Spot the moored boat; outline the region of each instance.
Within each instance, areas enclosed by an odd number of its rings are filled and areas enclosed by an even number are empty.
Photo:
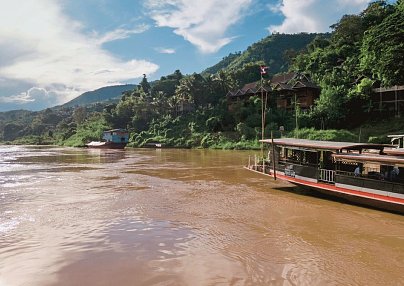
[[[89,148],[108,149],[124,149],[128,142],[129,138],[129,134],[127,130],[123,129],[111,129],[113,130],[108,130],[103,132],[102,141],[93,141],[85,145]]]
[[[273,140],[273,151],[267,158],[250,160],[247,169],[290,182],[296,185],[308,187],[324,193],[343,198],[353,202],[399,213],[404,214],[404,156],[397,155],[400,151],[391,149],[390,145],[342,142],[321,141],[286,138]],[[272,144],[271,140],[260,140],[267,144]],[[391,151],[386,154],[385,149]]]

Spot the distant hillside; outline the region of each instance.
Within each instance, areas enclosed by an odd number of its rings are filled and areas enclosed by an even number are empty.
[[[86,92],[82,94],[74,99],[62,105],[62,107],[72,107],[80,105],[85,105],[94,103],[98,102],[115,100],[118,101],[121,97],[123,92],[128,91],[133,89],[137,86],[132,84],[128,84],[126,85],[122,85],[103,87],[99,89],[92,91]]]
[[[4,120],[7,121],[7,120],[14,121],[18,120],[23,119],[31,114],[35,113],[36,112],[25,110],[11,110],[13,111],[0,112],[0,121]]]
[[[213,74],[222,69],[228,70],[241,68],[245,64],[258,61],[264,61],[270,68],[270,73],[275,74],[287,71],[289,67],[289,58],[301,51],[317,36],[323,36],[328,34],[308,33],[301,33],[299,34],[273,34],[250,46],[244,52],[232,53],[225,57],[217,64],[203,71],[203,73],[209,73]]]

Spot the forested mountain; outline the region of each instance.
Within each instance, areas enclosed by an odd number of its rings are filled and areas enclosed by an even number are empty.
[[[308,33],[290,34],[281,34],[277,33],[269,36],[250,46],[243,52],[232,53],[225,57],[217,64],[204,70],[203,73],[207,73],[214,74],[221,70],[234,70],[242,68],[246,64],[261,61],[270,67],[270,73],[275,74],[287,71],[292,58],[305,49],[308,44],[317,36],[328,37],[329,34]]]
[[[13,111],[0,112],[0,123],[1,121],[16,120],[14,121],[20,120],[24,120],[29,114],[33,113],[32,111],[24,110],[11,110]]]
[[[387,108],[373,102],[372,91],[374,87],[397,85],[404,85],[404,0],[399,0],[393,4],[386,1],[371,2],[366,9],[357,15],[345,15],[333,26],[331,34],[272,35],[253,45],[244,52],[229,55],[216,65],[199,74],[184,75],[178,70],[150,84],[145,76],[138,85],[113,91],[113,95],[119,96],[123,90],[129,88],[117,103],[101,103],[84,106],[63,108],[59,107],[25,115],[21,112],[15,116],[0,114],[0,140],[18,143],[48,143],[81,146],[90,140],[99,139],[102,130],[109,128],[126,128],[131,132],[130,146],[143,146],[148,143],[157,141],[167,146],[178,147],[247,148],[258,145],[258,140],[261,136],[261,97],[253,96],[244,100],[239,100],[229,109],[226,95],[229,91],[239,89],[246,83],[260,80],[260,65],[268,65],[272,74],[287,69],[309,77],[321,88],[321,92],[312,109],[301,111],[298,104],[293,103],[293,110],[277,107],[277,91],[270,93],[270,100],[265,116],[265,134],[284,128],[284,135],[323,140],[357,141],[360,133],[362,141],[386,140],[385,133],[403,132],[404,120],[398,118]],[[101,96],[92,94],[92,101],[99,101]],[[350,130],[338,131],[329,129],[346,129]],[[357,135],[351,132],[359,129]]]
[[[123,85],[111,86],[103,87],[93,91],[86,92],[77,97],[70,101],[62,105],[62,107],[69,107],[80,106],[98,102],[111,101],[118,102],[121,97],[123,92],[128,91],[133,89],[137,86],[132,84],[126,84],[128,85]]]

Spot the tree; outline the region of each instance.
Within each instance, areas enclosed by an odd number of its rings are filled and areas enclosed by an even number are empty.
[[[365,34],[361,48],[360,57],[360,66],[363,72],[372,78],[381,80],[382,85],[386,86],[402,84],[404,81],[404,40],[404,10],[401,8],[404,2],[400,1],[396,3],[394,13],[385,18],[381,23],[367,30]]]
[[[155,81],[152,88],[151,89],[151,94],[153,95],[159,92],[163,92],[166,96],[166,97],[170,97],[174,95],[175,94],[175,90],[180,81],[183,77],[183,76],[179,70],[176,70],[174,73],[160,78],[160,80]]]
[[[332,29],[334,29],[334,33],[332,35],[332,40],[334,43],[338,43],[338,45],[349,44],[353,44],[357,43],[361,41],[363,35],[364,29],[362,22],[362,18],[358,15],[344,15],[341,20],[337,23],[331,26]]]
[[[147,95],[149,93],[151,88],[149,83],[148,82],[146,75],[147,74],[143,74],[143,78],[139,85],[140,85],[140,86]]]
[[[3,129],[3,140],[8,141],[12,141],[19,137],[19,135],[21,131],[23,128],[21,125],[13,123],[9,123],[5,125]]]
[[[76,123],[77,124],[82,124],[86,118],[87,114],[86,108],[82,106],[78,106],[80,107],[75,108],[73,112],[73,119]]]
[[[326,85],[322,87],[322,91],[320,97],[317,101],[312,116],[313,120],[318,123],[324,123],[326,128],[331,128],[340,127],[339,124],[343,118],[345,113],[344,110],[345,103],[344,96],[344,92],[341,88],[337,87],[333,87]]]
[[[199,74],[195,73],[191,75],[183,78],[182,78],[176,90],[176,96],[178,97],[179,101],[191,103],[197,107],[201,107],[206,106],[209,102],[209,90],[206,84],[206,80]]]
[[[384,0],[380,0],[370,3],[369,5],[364,11],[360,13],[362,20],[363,27],[366,29],[372,28],[374,26],[378,25],[388,16],[393,13],[394,13],[394,6],[390,4],[389,4]]]
[[[212,76],[213,84],[214,84],[213,89],[215,93],[218,93],[222,95],[222,96],[227,94],[228,92],[237,88],[237,83],[235,79],[228,73],[222,70],[220,70],[216,75]]]
[[[245,84],[253,82],[260,80],[260,67],[266,65],[265,62],[261,61],[256,61],[258,62],[252,62],[244,65],[242,68],[235,71],[233,76],[240,86],[242,86]]]

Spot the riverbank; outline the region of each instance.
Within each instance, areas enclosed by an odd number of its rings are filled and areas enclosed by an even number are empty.
[[[168,148],[199,149],[250,150],[255,150],[260,149],[260,145],[259,140],[261,136],[258,130],[255,139],[246,139],[235,132],[197,133],[191,133],[183,137],[177,137],[166,132],[164,135],[142,132],[138,134],[131,134],[130,140],[128,147],[140,148],[145,147],[152,142],[157,142]],[[404,121],[400,119],[394,120],[391,119],[378,122],[370,122],[363,125],[352,130],[337,130],[333,129],[329,130],[317,130],[313,128],[304,128],[281,133],[280,131],[273,132],[275,138],[285,137],[316,140],[352,142],[384,143],[389,145],[390,141],[387,135],[396,134],[402,134],[404,129]],[[72,136],[64,140],[57,136],[38,136],[32,135],[20,138],[13,141],[6,141],[0,142],[0,144],[21,145],[51,145],[75,147],[84,147],[88,142],[89,134],[85,133],[77,133]],[[265,132],[269,135],[269,129]],[[96,137],[96,135],[91,136]]]
[[[147,147],[152,142],[156,142],[167,148],[198,149],[246,150],[256,150],[262,148],[258,138],[249,140],[243,138],[237,139],[234,134],[218,133],[208,133],[195,135],[189,138],[152,137],[146,138],[140,142],[132,139],[127,146],[137,148]],[[278,131],[273,133],[275,138],[285,137],[305,139],[333,141],[354,142],[385,143],[389,143],[388,135],[396,133],[403,133],[398,130],[390,129],[377,128],[373,126],[369,126],[350,131],[346,130],[316,130],[313,128],[307,128],[286,132],[282,134]],[[27,136],[11,141],[0,142],[3,145],[51,145],[73,147],[85,147],[86,142],[85,138],[75,138],[75,140],[60,140],[47,136]]]

